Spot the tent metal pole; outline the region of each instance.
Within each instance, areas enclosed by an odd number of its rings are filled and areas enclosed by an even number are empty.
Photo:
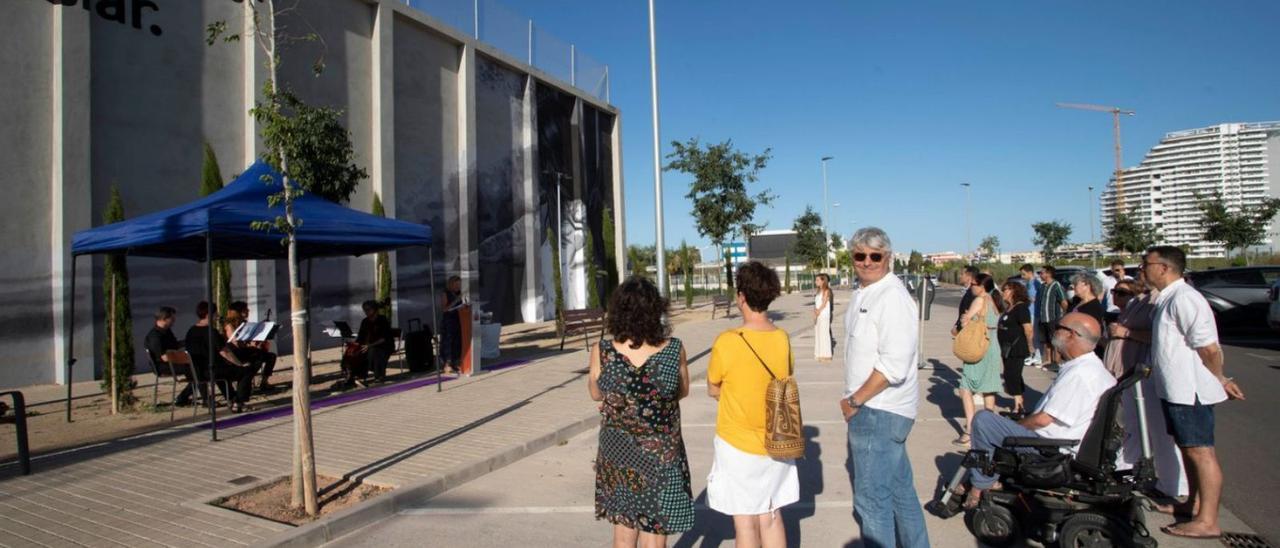
[[[66,359],[64,380],[67,388],[66,411],[66,422],[72,422],[72,410],[73,366],[76,361],[73,355],[74,341],[76,292],[75,294],[77,255],[72,254],[70,272],[70,291],[66,324],[64,328],[66,337],[64,342]]]
[[[428,247],[429,267],[429,282],[431,295],[430,299],[432,315],[432,336],[430,342],[433,346],[432,351],[434,364],[437,371],[437,392],[442,392],[442,366],[439,355],[440,343],[442,340],[439,335],[436,303],[439,296],[435,293],[434,278],[434,257],[433,248]]]
[[[216,358],[214,345],[215,304],[213,286],[212,239],[211,233],[206,232],[206,299],[209,304],[208,325],[208,360],[207,364],[208,370],[208,383],[206,389],[206,397],[209,407],[211,423],[211,441],[217,442],[216,394],[215,390],[216,382],[214,376],[214,362]],[[232,393],[230,385],[228,387],[228,396]],[[232,402],[228,401],[229,407]]]

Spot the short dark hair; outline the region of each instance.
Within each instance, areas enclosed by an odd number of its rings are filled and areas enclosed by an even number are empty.
[[[663,323],[663,316],[667,311],[670,302],[663,296],[653,282],[641,276],[630,276],[614,291],[609,301],[606,325],[607,331],[618,341],[626,343],[632,348],[638,348],[644,344],[659,345],[668,337],[670,332],[668,326]]]
[[[379,311],[380,309],[378,302],[375,300],[367,300],[362,303],[362,309],[366,311],[371,310]]]
[[[776,272],[758,261],[750,261],[739,266],[735,279],[737,293],[743,295],[749,308],[756,312],[767,312],[770,303],[780,295],[781,291],[780,283]]]
[[[1114,260],[1110,263],[1111,268],[1112,267],[1124,267],[1125,265],[1124,261],[1118,259]]]
[[[1164,263],[1169,265],[1176,273],[1181,274],[1185,272],[1186,266],[1186,256],[1183,250],[1174,246],[1156,246],[1148,249],[1146,254],[1156,254]]]
[[[1020,271],[1029,272],[1033,273],[1034,272],[1034,268],[1031,264],[1027,263],[1025,264],[1024,264],[1020,267]]]
[[[243,315],[247,315],[247,312],[249,308],[247,302],[243,301],[234,301],[229,305],[229,309],[237,312]]]
[[[157,309],[154,316],[156,321],[160,321],[165,320],[172,318],[176,315],[176,311],[173,307],[167,306],[162,306]]]
[[[1048,272],[1051,276],[1056,273],[1056,268],[1051,265],[1046,264],[1042,267],[1042,271]]]
[[[963,272],[968,273],[972,277],[976,277],[981,273],[978,267],[973,265],[969,265],[964,267]]]
[[[209,316],[212,307],[208,301],[201,301],[195,306],[195,311],[198,319],[203,319]]]

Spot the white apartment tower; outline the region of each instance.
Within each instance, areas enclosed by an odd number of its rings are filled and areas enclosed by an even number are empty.
[[[1230,123],[1169,133],[1147,153],[1139,166],[1123,170],[1122,208],[1133,213],[1139,221],[1156,227],[1162,245],[1191,245],[1191,257],[1224,257],[1227,251],[1220,242],[1204,241],[1197,195],[1207,198],[1218,194],[1232,208],[1258,203],[1265,197],[1280,197],[1280,126],[1280,122]],[[1104,227],[1108,226],[1116,209],[1116,188],[1114,177],[1100,197],[1101,221]],[[1269,247],[1280,238],[1276,222],[1268,225],[1268,241],[1262,245]]]

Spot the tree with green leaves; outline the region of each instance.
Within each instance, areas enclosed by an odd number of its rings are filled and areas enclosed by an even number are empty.
[[[300,263],[296,231],[303,221],[294,210],[294,201],[303,193],[310,192],[339,203],[347,200],[367,173],[355,164],[350,134],[341,124],[342,111],[308,105],[280,83],[281,47],[297,42],[322,42],[319,34],[289,35],[290,25],[278,25],[281,14],[296,9],[296,5],[280,8],[276,0],[243,3],[250,18],[249,37],[261,51],[266,73],[261,98],[250,111],[256,123],[265,149],[264,158],[283,178],[281,190],[268,198],[269,205],[283,207],[283,214],[274,219],[254,222],[254,228],[279,232],[287,249],[287,261],[292,313],[305,316],[308,305],[300,280]],[[309,385],[311,374],[309,338],[305,322],[293,322],[293,395],[295,442],[291,505],[304,508],[309,517],[318,515],[318,505]],[[219,41],[240,42],[242,35],[230,31],[226,21],[216,21],[207,27],[206,43],[211,46]],[[312,63],[313,72],[319,77],[324,68],[322,56]]]
[[[994,235],[989,235],[982,239],[979,245],[979,248],[985,256],[990,257],[997,254],[1000,246],[1000,241],[998,237]]]
[[[101,387],[111,398],[113,414],[135,402],[132,391],[136,384],[132,377],[135,368],[129,283],[126,255],[122,253],[112,253],[105,256],[103,275],[103,299],[107,313],[107,337],[103,345],[104,366]],[[109,201],[103,217],[104,225],[125,221],[122,199],[117,185],[112,184]]]
[[[1032,227],[1035,234],[1032,240],[1033,244],[1040,246],[1045,261],[1049,262],[1053,260],[1056,250],[1066,243],[1072,231],[1071,225],[1059,220],[1033,223]]]
[[[823,230],[821,218],[811,206],[806,205],[804,212],[794,220],[792,229],[796,232],[796,239],[793,249],[795,254],[804,266],[812,268],[823,267],[827,257],[827,238]]]
[[[704,145],[696,138],[690,138],[686,143],[672,142],[673,152],[666,156],[669,162],[664,169],[677,171],[693,176],[686,198],[692,202],[694,219],[700,235],[709,239],[715,246],[724,246],[734,231],[749,232],[753,227],[753,219],[757,206],[767,206],[775,197],[767,190],[751,195],[747,186],[757,181],[760,171],[764,169],[771,157],[769,148],[756,156],[734,149],[731,139],[712,145]],[[732,264],[726,250],[725,255],[725,271],[732,280]]]
[[[632,245],[628,247],[628,260],[632,276],[647,276],[647,268],[656,264],[656,246],[644,246]]]
[[[214,301],[219,312],[228,310],[233,299],[231,286],[232,282],[232,275],[230,261],[224,260],[216,260],[213,265],[214,289]],[[225,181],[222,177],[215,153],[210,144],[205,142],[204,149],[200,196],[207,196],[222,189]],[[216,315],[211,319],[216,327],[221,327]]]
[[[923,268],[925,263],[923,255],[919,251],[912,249],[909,256],[908,263],[908,269],[912,272],[920,272]]]
[[[838,256],[840,251],[846,248],[843,238],[837,232],[832,232],[829,237],[830,239],[830,251],[837,259],[837,270],[839,269],[838,262]]]
[[[1227,250],[1239,249],[1246,265],[1250,264],[1246,248],[1264,243],[1266,237],[1266,229],[1280,210],[1280,198],[1262,198],[1258,203],[1229,206],[1219,193],[1207,199],[1198,196],[1198,207],[1202,214],[1202,225],[1205,230],[1203,239],[1223,243]]]
[[[605,265],[605,287],[603,299],[605,303],[610,302],[613,292],[620,282],[617,266],[615,229],[613,215],[610,207],[605,207],[602,212],[602,236],[604,247]]]
[[[1140,222],[1132,212],[1128,213],[1117,211],[1106,227],[1104,242],[1108,249],[1120,251],[1130,254],[1141,253],[1158,243],[1158,235],[1155,227]]]
[[[375,259],[375,299],[386,317],[390,318],[392,310],[391,296],[392,292],[392,277],[388,252],[383,251],[376,254]],[[386,217],[385,208],[378,193],[374,192],[370,213],[379,217]]]

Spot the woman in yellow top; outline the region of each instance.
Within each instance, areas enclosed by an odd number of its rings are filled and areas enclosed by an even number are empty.
[[[713,462],[707,485],[707,504],[714,510],[733,516],[737,546],[786,547],[785,529],[778,513],[779,508],[799,500],[799,483],[794,459],[780,460],[769,458],[764,445],[766,430],[766,390],[771,378],[769,371],[780,378],[787,377],[792,357],[788,334],[774,325],[767,316],[768,305],[781,293],[777,273],[758,262],[752,261],[740,266],[736,275],[737,303],[743,319],[743,326],[722,333],[712,347],[707,377],[709,395],[719,401]]]

